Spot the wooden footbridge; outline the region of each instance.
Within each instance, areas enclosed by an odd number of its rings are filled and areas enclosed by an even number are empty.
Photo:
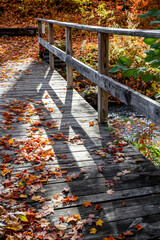
[[[132,239],[137,240],[160,239],[160,173],[153,163],[147,159],[133,147],[123,141],[117,142],[107,129],[106,120],[108,109],[107,95],[106,91],[145,115],[156,123],[160,125],[160,104],[159,104],[119,83],[108,77],[108,56],[109,34],[119,34],[160,38],[159,31],[128,30],[104,28],[65,23],[42,19],[38,19],[39,33],[39,43],[50,51],[50,68],[47,64],[34,62],[22,73],[15,86],[6,92],[1,91],[1,136],[0,141],[1,153],[1,159],[12,167],[11,177],[23,175],[20,186],[25,183],[29,200],[24,190],[15,200],[25,202],[30,206],[40,209],[45,202],[41,216],[47,216],[52,225],[56,226],[49,238],[46,225],[41,225],[46,234],[40,236],[32,229],[34,237],[29,239],[92,239],[96,240],[109,239]],[[99,32],[99,68],[98,72],[90,68],[72,57],[71,27]],[[98,114],[73,88],[72,67],[91,80],[99,86]],[[58,24],[66,27],[66,54],[54,46],[53,29],[53,24]],[[62,78],[54,68],[54,54],[67,63],[67,82]],[[42,38],[42,22],[47,22],[49,27],[49,43]],[[34,176],[41,176],[40,184],[36,191],[38,180],[30,179],[34,167]],[[3,188],[5,174],[3,172],[3,179],[0,190],[3,197],[7,194]],[[47,203],[52,209],[48,215],[44,211],[50,211],[46,207]],[[40,221],[37,216],[36,223]],[[71,230],[72,225],[77,226]],[[30,184],[25,179],[30,180]]]

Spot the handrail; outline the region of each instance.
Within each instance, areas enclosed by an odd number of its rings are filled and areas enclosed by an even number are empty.
[[[85,30],[89,30],[94,26],[89,26],[71,23],[60,22],[52,20],[49,20],[38,18],[38,27],[39,31],[38,42],[47,49],[49,50],[50,60],[50,68],[54,70],[54,55],[58,56],[62,61],[66,62],[67,68],[67,87],[72,89],[73,85],[73,69],[74,69],[83,75],[94,83],[98,85],[98,121],[101,123],[105,122],[106,118],[108,114],[108,93],[115,97],[126,104],[130,106],[135,110],[139,112],[151,120],[156,124],[160,125],[160,104],[157,102],[130,88],[114,80],[108,76],[109,50],[109,33],[115,34],[127,35],[136,34],[141,34],[144,38],[144,35],[148,37],[155,37],[155,35],[160,39],[160,31],[144,30],[137,30],[130,29],[124,34],[123,33],[122,29],[116,29],[96,27],[98,29],[98,71],[95,70],[89,67],[72,56],[72,39],[71,28],[78,28],[82,29],[86,26]],[[66,53],[53,45],[54,43],[53,28],[53,24],[56,24],[65,26],[66,32]],[[42,22],[47,22],[49,30],[49,43],[42,38]]]
[[[75,28],[83,30],[91,31],[101,33],[105,33],[119,35],[133,36],[144,37],[160,38],[160,30],[148,30],[134,29],[116,28],[101,27],[99,26],[86,25],[74,23],[63,22],[54,20],[43,19],[41,18],[37,18],[37,21],[42,22],[40,21],[45,22],[57,25],[65,26],[66,27]]]

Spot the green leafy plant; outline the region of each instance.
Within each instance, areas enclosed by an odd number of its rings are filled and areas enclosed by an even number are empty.
[[[145,82],[154,81],[159,81],[160,79],[160,75],[159,71],[160,67],[160,43],[159,39],[151,38],[144,38],[144,43],[150,46],[150,50],[146,50],[143,52],[147,55],[144,59],[145,64],[146,62],[147,67],[142,67],[138,68],[134,67],[131,66],[132,62],[130,59],[124,56],[121,56],[118,61],[118,65],[115,66],[111,68],[110,73],[115,73],[119,71],[120,70],[123,76],[126,77],[130,77],[132,76],[136,78],[142,77],[142,78]],[[151,9],[151,10],[144,14],[139,15],[140,18],[146,18],[150,16],[153,16],[158,18],[156,20],[151,22],[150,25],[159,24],[160,24],[160,11],[156,9]]]

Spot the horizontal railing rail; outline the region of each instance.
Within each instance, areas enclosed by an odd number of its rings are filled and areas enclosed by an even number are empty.
[[[156,38],[160,38],[160,30],[150,30],[134,29],[116,28],[101,27],[99,26],[86,25],[73,23],[64,22],[52,20],[42,19],[43,18],[38,18],[36,19],[40,22],[52,23],[51,24],[59,25],[67,27],[80,29],[83,30],[91,31],[99,33],[106,33],[110,34],[131,36],[146,37]]]
[[[73,85],[73,68],[94,83],[98,85],[98,119],[100,123],[105,122],[108,114],[108,93],[115,97],[124,103],[130,106],[135,110],[142,114],[156,124],[160,125],[160,104],[157,102],[130,88],[118,82],[107,76],[109,71],[108,68],[109,58],[108,60],[109,52],[109,34],[116,34],[133,36],[148,37],[160,38],[160,31],[156,30],[148,30],[122,29],[108,28],[70,23],[60,22],[52,20],[49,20],[38,18],[38,25],[39,33],[38,40],[40,44],[49,50],[50,60],[50,65],[51,69],[54,69],[54,54],[67,64],[67,87],[72,89]],[[83,63],[78,60],[72,56],[72,35],[71,28],[77,28],[92,31],[98,32],[98,71],[95,70]],[[66,30],[66,52],[65,52],[54,46],[54,37],[53,24],[65,26]],[[42,38],[42,22],[47,22],[49,31],[49,42],[48,42]]]

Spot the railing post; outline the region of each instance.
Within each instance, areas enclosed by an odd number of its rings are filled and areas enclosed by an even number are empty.
[[[66,33],[66,54],[68,54],[72,56],[73,52],[72,51],[72,29],[70,27],[66,27],[65,29]],[[68,89],[72,89],[73,87],[73,68],[69,65],[67,63],[66,67],[67,75],[67,87]]]
[[[98,33],[98,72],[102,74],[108,75],[109,56],[109,34],[102,33]],[[108,93],[104,90],[102,88],[98,87],[98,122],[103,124],[108,116]]]
[[[52,23],[48,23],[48,27],[49,37],[49,43],[53,45],[54,43],[54,39],[53,24]],[[50,69],[53,70],[54,70],[54,55],[50,52],[49,51],[49,55]]]
[[[42,37],[42,22],[38,20],[38,37]],[[41,48],[40,47],[40,43],[39,46],[39,55],[41,58],[40,54]]]

